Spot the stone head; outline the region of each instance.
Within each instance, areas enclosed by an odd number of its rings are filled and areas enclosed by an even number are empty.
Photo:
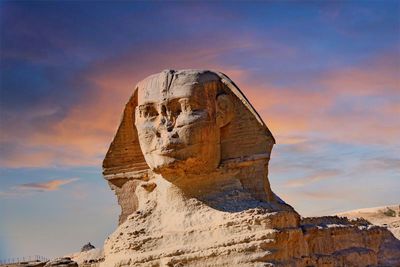
[[[165,71],[158,75],[152,76],[138,84],[138,104],[135,110],[135,124],[141,149],[145,159],[151,170],[166,177],[178,177],[182,175],[203,174],[216,169],[220,162],[221,149],[220,144],[221,128],[228,124],[233,118],[233,104],[229,95],[224,92],[219,82],[219,78],[216,74],[209,72],[187,71]]]
[[[233,81],[222,73],[204,70],[183,70],[177,71],[167,70],[148,77],[137,84],[131,97],[125,107],[120,125],[103,162],[105,178],[116,188],[120,188],[128,181],[145,181],[151,178],[153,173],[160,174],[164,178],[178,186],[183,185],[182,181],[195,177],[200,173],[203,178],[218,179],[217,173],[235,172],[243,184],[261,200],[271,196],[267,175],[269,158],[275,140],[262,119]]]
[[[145,186],[151,190],[152,179],[163,178],[187,193],[191,190],[202,193],[198,188],[212,188],[217,186],[214,182],[241,184],[242,188],[258,200],[271,202],[275,200],[268,181],[268,164],[271,151],[275,141],[269,129],[241,91],[227,76],[221,73],[207,70],[185,70],[177,71],[168,70],[149,76],[134,87],[133,93],[125,107],[120,124],[103,162],[103,174],[118,197],[122,210],[120,222],[137,209],[138,199],[135,193],[135,188],[140,185]]]

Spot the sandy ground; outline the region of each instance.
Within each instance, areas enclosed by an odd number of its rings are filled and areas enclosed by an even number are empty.
[[[351,219],[358,218],[363,218],[367,220],[373,224],[386,227],[393,233],[396,238],[400,239],[400,205],[393,205],[389,206],[385,206],[379,207],[369,208],[354,210],[336,214],[338,216],[347,217]]]

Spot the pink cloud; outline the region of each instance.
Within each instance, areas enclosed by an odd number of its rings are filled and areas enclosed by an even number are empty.
[[[327,179],[336,177],[336,176],[340,174],[341,172],[337,170],[322,170],[318,171],[312,175],[301,178],[296,179],[292,179],[286,182],[284,186],[291,187],[301,187]]]
[[[309,85],[313,90],[302,87],[292,88],[278,87],[268,84],[259,78],[253,80],[246,78],[247,83],[238,82],[250,101],[257,109],[277,139],[277,143],[293,143],[291,136],[310,136],[318,134],[328,141],[364,144],[389,144],[398,142],[398,136],[400,136],[400,121],[398,117],[400,110],[400,79],[398,75],[400,68],[399,58],[397,54],[386,54],[373,58],[355,67],[345,69],[333,70],[316,77]],[[351,110],[347,110],[342,104],[343,98],[351,103]],[[378,104],[371,105],[371,101]],[[385,102],[379,103],[379,99]]]
[[[316,134],[323,136],[327,140],[338,142],[390,144],[397,141],[400,134],[400,122],[396,119],[400,106],[397,101],[390,101],[383,107],[374,108],[360,100],[358,109],[349,112],[335,113],[341,97],[351,96],[355,97],[379,94],[390,100],[392,96],[400,96],[399,80],[396,75],[398,65],[391,58],[395,57],[386,54],[351,69],[334,70],[314,78],[312,85],[313,89],[300,87],[280,87],[269,83],[262,77],[255,77],[251,70],[225,64],[221,61],[220,56],[236,49],[247,48],[257,48],[250,38],[238,40],[227,40],[226,44],[205,45],[204,40],[193,47],[175,48],[173,44],[165,44],[165,50],[155,51],[151,53],[134,51],[128,51],[117,57],[98,62],[81,74],[83,80],[96,88],[68,110],[64,117],[57,121],[47,125],[41,131],[21,130],[24,126],[2,132],[1,140],[24,146],[1,158],[0,165],[7,167],[27,167],[55,165],[95,165],[99,166],[117,128],[124,105],[132,92],[135,83],[150,74],[158,72],[164,68],[203,68],[219,70],[225,73],[235,81],[258,111],[276,138],[278,144],[287,144],[300,143]],[[53,112],[53,109],[44,109],[44,113]],[[295,140],[299,135],[303,140]]]
[[[71,178],[67,179],[55,179],[44,182],[28,183],[20,184],[15,186],[11,188],[7,191],[0,191],[0,197],[17,197],[26,196],[36,192],[47,192],[60,190],[62,186],[72,183],[80,179],[78,178]]]
[[[168,53],[156,52],[150,54],[133,53],[129,52],[118,57],[94,64],[79,76],[83,85],[89,83],[96,89],[86,95],[78,102],[68,109],[65,115],[57,120],[47,124],[40,128],[29,126],[30,120],[40,120],[41,116],[51,114],[55,111],[50,108],[45,108],[36,114],[28,114],[24,118],[28,123],[15,119],[6,130],[1,133],[0,140],[4,143],[12,144],[15,146],[11,151],[7,151],[0,160],[1,166],[13,168],[24,167],[41,167],[63,165],[73,166],[92,165],[99,166],[117,129],[122,111],[133,90],[135,84],[150,74],[158,72],[165,66],[180,68],[196,67],[200,68],[221,69],[239,76],[242,72],[234,68],[221,68],[216,62],[215,57],[225,51],[239,47],[248,46],[247,42],[237,41],[224,46],[216,46],[212,49],[195,47],[177,52],[172,51]],[[180,66],[174,64],[181,61]]]
[[[391,93],[399,95],[400,91],[400,80],[399,76],[400,68],[400,58],[397,51],[392,52],[388,52],[367,60],[360,65],[355,67],[351,67],[343,69],[335,70],[320,77],[320,83],[328,88],[328,90],[335,94],[340,94],[360,96],[365,95],[373,95],[385,93]]]
[[[59,190],[61,186],[74,182],[80,179],[76,178],[71,178],[69,179],[57,179],[39,183],[31,183],[21,184],[16,187],[17,190],[21,190],[46,191],[54,191]]]

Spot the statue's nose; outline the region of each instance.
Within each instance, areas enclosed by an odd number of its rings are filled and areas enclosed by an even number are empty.
[[[174,126],[174,124],[169,120],[167,120],[166,124],[166,128],[168,132],[171,132],[173,130]]]
[[[170,118],[168,118],[168,116],[161,118],[161,124],[164,125],[168,132],[171,132],[173,130],[174,126],[174,121]]]

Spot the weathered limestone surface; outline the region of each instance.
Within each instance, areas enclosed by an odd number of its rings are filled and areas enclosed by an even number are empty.
[[[75,261],[71,260],[72,259],[68,257],[64,257],[62,258],[58,258],[50,261],[45,264],[44,267],[78,267],[78,265]]]
[[[103,260],[104,262],[104,253],[103,249],[98,249],[94,248],[87,251],[83,251],[70,254],[65,256],[69,258],[78,264],[78,266],[83,267],[98,267]]]
[[[390,231],[391,231],[396,238],[400,240],[400,205],[390,205],[392,206],[387,206],[368,208],[361,209],[344,212],[337,214],[338,216],[345,217],[352,219],[362,218],[367,220],[373,224],[386,227]]]
[[[105,241],[104,250],[105,259],[100,266],[380,266],[400,266],[400,242],[385,228],[374,226],[363,220],[353,221],[337,217],[306,218],[302,220],[298,213],[273,193],[268,180],[268,164],[274,139],[264,122],[234,83],[222,73],[199,70],[165,71],[148,77],[137,85],[125,108],[120,126],[103,163],[104,175],[117,197],[122,210],[119,228]]]

